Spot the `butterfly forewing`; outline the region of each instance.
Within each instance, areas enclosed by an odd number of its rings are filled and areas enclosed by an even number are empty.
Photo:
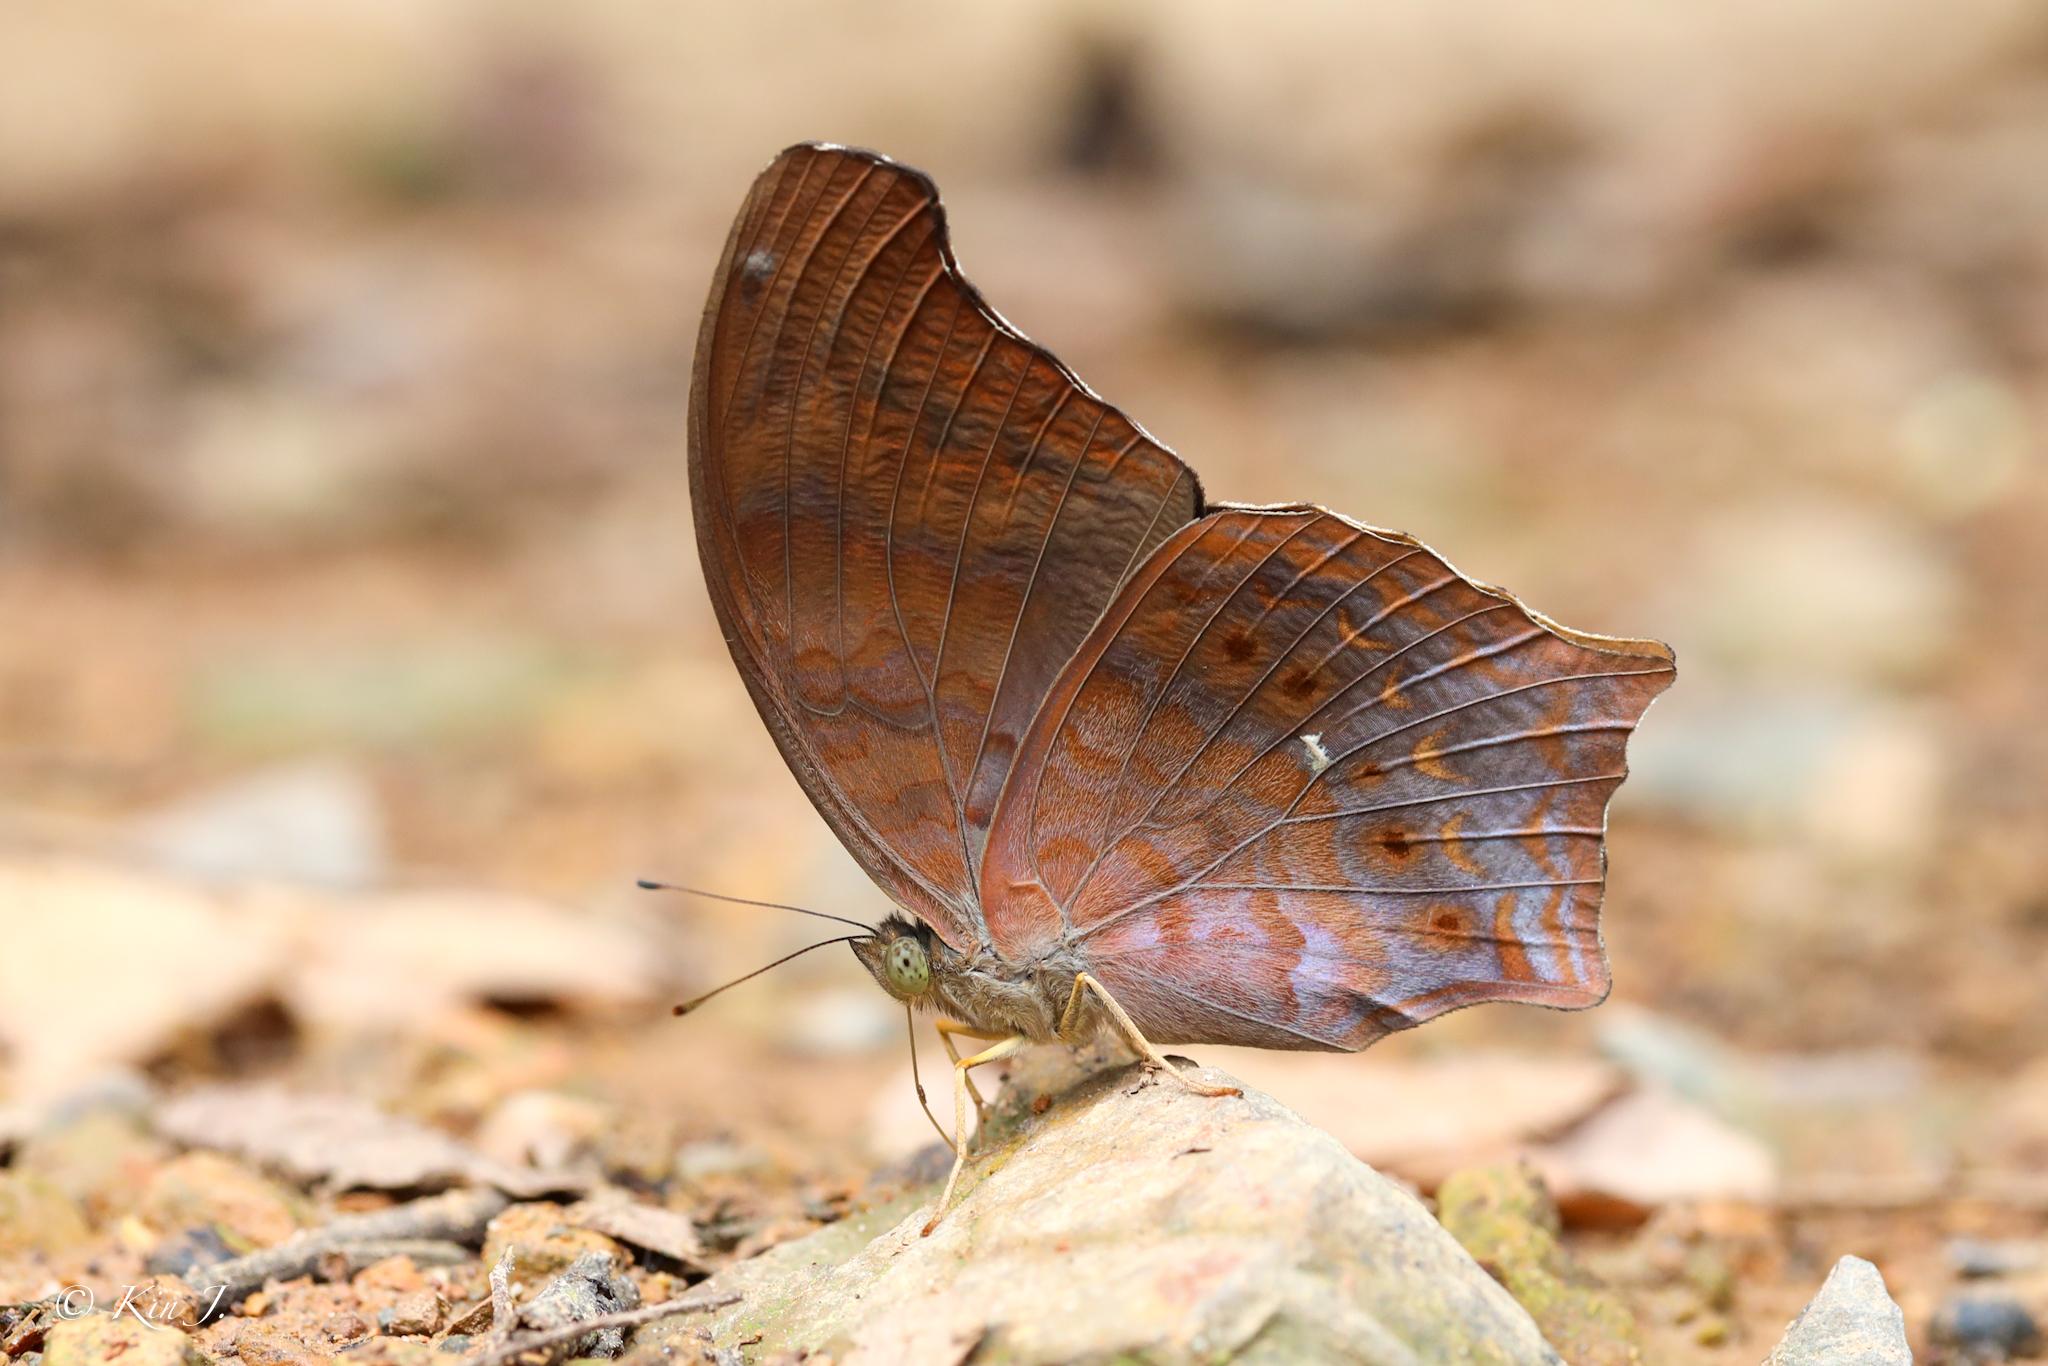
[[[1608,979],[1598,931],[1605,803],[1624,776],[1625,737],[1674,672],[1664,646],[1572,634],[1458,574],[1421,544],[1313,509],[1227,509],[1183,528],[1136,573],[1061,676],[1031,730],[990,837],[982,884],[994,943],[1003,955],[1025,962],[1060,947],[1096,974],[1156,1040],[1350,1049],[1459,1005],[1490,999],[1583,1007],[1604,997]]]
[[[1130,574],[1200,510],[1200,486],[1184,465],[989,309],[954,266],[935,189],[923,176],[869,153],[804,145],[788,150],[760,177],[740,213],[715,276],[700,337],[691,396],[691,490],[707,584],[737,664],[793,771],[842,839],[883,887],[960,949],[986,940],[976,889],[987,828],[1025,730],[1058,672]]]

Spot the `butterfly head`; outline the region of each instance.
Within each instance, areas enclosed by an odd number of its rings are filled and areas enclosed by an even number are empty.
[[[893,915],[884,921],[877,936],[853,943],[854,952],[888,993],[897,1000],[916,1001],[928,995],[932,986],[932,959],[928,929]]]

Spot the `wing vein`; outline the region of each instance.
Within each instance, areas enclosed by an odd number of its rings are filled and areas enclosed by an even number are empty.
[[[932,748],[956,815],[954,834],[961,850],[963,884],[970,877],[973,866],[965,831],[964,806],[950,771],[939,722],[933,680],[926,677],[906,624],[894,574],[896,518],[905,474],[923,415],[957,327],[962,296],[956,293],[954,310],[916,413],[908,429],[894,479],[883,550],[892,614],[906,655],[924,693]],[[977,909],[970,916],[979,937],[986,937],[985,922]],[[935,465],[938,458],[937,445],[931,454]],[[986,355],[986,342],[981,355]]]
[[[1297,892],[1371,896],[1447,895],[1533,889],[1563,886],[1598,885],[1601,879],[1558,879],[1479,885],[1459,885],[1416,887],[1361,886],[1349,884],[1288,884],[1257,882],[1220,882],[1198,881],[1178,890],[1239,891],[1257,891],[1279,893]]]
[[[966,547],[972,532],[975,513],[988,472],[1030,368],[1028,364],[1019,367],[1018,377],[1000,420],[996,425],[985,453],[964,513],[934,658],[935,680],[944,675],[946,650]],[[971,783],[979,755],[978,749],[969,761],[962,790]],[[964,832],[968,824],[963,799],[961,806],[961,825]],[[990,694],[989,717],[994,713],[994,694]],[[972,861],[968,872],[971,877],[975,871]],[[941,741],[942,757],[945,752],[943,737]]]
[[[1322,1048],[1342,1048],[1342,1041],[1306,1032],[1293,1026],[1255,1016],[1219,1001],[1212,994],[1197,998],[1177,986],[1138,966],[1132,956],[1118,955],[1114,958],[1120,965],[1120,971],[1145,980],[1160,990],[1188,1001],[1201,1008],[1213,1009],[1249,1023],[1290,1035]]]
[[[1064,514],[1074,485],[1099,432],[1102,420],[1109,410],[1105,404],[1099,408],[1088,440],[1078,451],[1075,462],[1069,472],[1039,548],[1027,586],[1025,606],[1021,607],[1017,625],[1021,626],[1023,611],[1028,609],[1029,600],[1034,593],[1046,550],[1061,518]],[[1043,784],[1034,781],[1028,828],[1035,829],[1039,793]],[[1035,842],[1032,843],[1031,856],[1033,877],[1043,886],[1044,882]],[[1037,725],[1047,699],[1043,697],[1024,729],[1026,734]],[[1133,426],[1133,434],[1121,449],[1118,456],[1143,439],[1143,433]],[[1103,608],[1105,613],[1113,607],[1115,599]],[[1072,663],[1071,658],[1062,668],[1062,673]],[[1011,647],[1015,645],[1015,631],[1013,627]],[[1005,670],[1008,666],[1009,654],[1006,650]],[[1005,791],[1006,797],[1008,782],[1006,778]]]
[[[1308,716],[1283,732],[1263,750],[1240,766],[1227,781],[1216,788],[1217,798],[1190,820],[1206,813],[1254,767],[1297,738],[1298,733],[1312,727],[1327,730],[1318,720],[1324,712],[1363,682],[1406,655],[1467,621],[1494,611],[1510,608],[1512,604],[1503,600],[1495,602],[1458,618],[1405,644],[1352,679],[1316,707]],[[1410,606],[1459,581],[1454,577],[1435,581],[1424,589],[1388,607],[1361,628],[1359,634],[1365,633],[1403,608]],[[1318,667],[1326,665],[1331,656],[1326,656]],[[1153,813],[1148,812],[1144,819],[1149,821]]]
[[[1376,568],[1325,607],[1310,624],[1303,629],[1216,726],[1211,728],[1201,744],[1169,782],[1161,784],[1144,812],[1124,827],[1113,843],[1106,839],[1071,895],[1075,900],[1106,859],[1110,851],[1138,829],[1146,828],[1167,794],[1180,782],[1250,702],[1309,635],[1363,587],[1385,571],[1420,552],[1412,550]],[[1356,544],[1364,533],[1356,532],[1340,546],[1335,547],[1288,585],[1289,591],[1304,578]],[[1371,628],[1371,622],[1350,638]]]
[[[1451,801],[1468,801],[1473,798],[1604,782],[1620,782],[1626,778],[1626,772],[1585,776],[1467,790],[1358,808],[1350,808],[1290,817],[1274,822],[1274,828],[1284,825],[1304,824],[1376,814]]]
[[[852,449],[851,432],[860,403],[860,391],[866,380],[875,344],[900,293],[930,236],[930,231],[906,257],[865,345],[854,380],[842,435],[836,491],[834,566],[835,655],[843,669],[846,661],[845,626],[844,522],[847,481],[846,472]],[[899,343],[929,293],[929,282],[918,297],[897,336]],[[923,215],[929,204],[921,199],[916,207],[890,235],[891,241],[904,225]],[[897,351],[892,345],[890,360],[884,367],[883,387],[886,387],[887,369]],[[862,280],[880,254],[879,249],[862,274]],[[877,388],[876,409],[880,406],[881,388]],[[868,432],[872,434],[873,416],[871,412]]]
[[[1270,547],[1257,563],[1250,568],[1227,593],[1216,593],[1216,604],[1202,623],[1190,636],[1171,670],[1154,693],[1128,745],[1120,766],[1117,780],[1105,802],[1102,831],[1098,838],[1098,851],[1106,846],[1109,825],[1128,779],[1132,761],[1154,719],[1196,648],[1237,596],[1292,542],[1316,524],[1312,517],[1290,530]],[[1249,538],[1256,524],[1248,522],[1245,530],[1227,552],[1216,560],[1210,571],[1224,565]],[[1069,897],[1076,896],[1093,868],[1092,864]],[[1203,583],[1206,589],[1208,578],[1205,574]]]
[[[994,717],[1002,696],[1011,658],[1045,547],[1049,542],[1058,515],[1055,508],[1055,515],[1047,524],[1036,554],[1031,575],[1019,600],[1012,626],[990,695],[990,705],[969,771],[970,789],[985,754]],[[1036,458],[1044,437],[1075,392],[1072,387],[1063,385],[1053,407],[1038,428],[1020,466],[1018,477],[1005,506],[1004,529],[1008,527],[1016,496]],[[1098,410],[1097,429],[1102,416]],[[1091,430],[1089,441],[1093,440],[1095,430]],[[1071,470],[1067,482],[1071,486],[1072,474]]]
[[[1436,712],[1382,732],[1366,739],[1342,754],[1334,757],[1324,773],[1330,772],[1347,760],[1387,740],[1452,715],[1540,689],[1570,683],[1598,681],[1603,679],[1645,676],[1667,672],[1663,669],[1603,671],[1546,678],[1508,688],[1444,708]],[[1438,754],[1464,752],[1463,746],[1434,752]],[[1576,733],[1576,727],[1557,727],[1556,733]],[[1530,732],[1526,739],[1545,732]]]
[[[839,264],[808,330],[801,357],[797,377],[790,396],[783,465],[783,492],[782,507],[785,584],[785,616],[794,636],[795,603],[791,514],[792,510],[794,441],[819,326],[853,256],[850,248]],[[790,293],[792,306],[810,273],[818,248],[832,233],[844,211],[870,179],[875,167],[869,164],[817,231]],[[838,318],[834,322],[832,343],[834,347],[853,293],[874,258],[872,254],[855,277],[854,287],[840,303]],[[869,209],[855,235],[855,242],[866,232],[886,198],[886,191]]]

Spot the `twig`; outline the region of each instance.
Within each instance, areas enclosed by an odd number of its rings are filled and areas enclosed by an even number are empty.
[[[471,1360],[467,1366],[494,1366],[531,1350],[582,1337],[602,1329],[634,1327],[662,1318],[680,1314],[706,1312],[740,1302],[741,1294],[728,1292],[687,1295],[642,1308],[602,1315],[531,1333],[496,1347]]]
[[[471,1260],[473,1253],[461,1244],[439,1239],[390,1239],[366,1241],[340,1241],[324,1238],[301,1245],[284,1245],[187,1273],[186,1283],[210,1298],[208,1319],[230,1310],[271,1280],[287,1280],[314,1273],[332,1258],[341,1258],[350,1274],[390,1257],[407,1256],[419,1265],[452,1266]]]
[[[516,1326],[510,1279],[511,1271],[519,1249],[516,1244],[507,1247],[489,1274],[490,1300],[492,1311],[492,1322],[488,1341],[493,1349],[503,1344]]]
[[[272,1248],[204,1266],[194,1266],[183,1273],[187,1284],[208,1293],[225,1286],[210,1306],[215,1314],[231,1308],[272,1278],[285,1279],[309,1273],[328,1254],[341,1253],[353,1259],[358,1252],[376,1251],[380,1256],[413,1255],[416,1261],[446,1261],[451,1245],[477,1241],[490,1219],[510,1203],[507,1197],[495,1189],[479,1188],[424,1198],[385,1210],[340,1216],[318,1229],[308,1230]]]
[[[340,1256],[348,1262],[352,1273],[375,1262],[398,1256],[408,1257],[418,1266],[453,1266],[473,1260],[474,1252],[461,1244],[441,1239],[394,1239],[357,1242],[353,1241],[337,1245],[322,1257]]]

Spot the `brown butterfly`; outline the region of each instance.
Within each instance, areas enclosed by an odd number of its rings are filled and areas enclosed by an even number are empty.
[[[791,769],[843,843],[906,914],[853,941],[854,952],[893,997],[935,1010],[956,1068],[955,1135],[964,1131],[970,1069],[1034,1041],[1076,1041],[1113,1028],[1155,1066],[1205,1094],[1230,1094],[1183,1077],[1157,1049],[1164,1042],[1351,1051],[1455,1008],[1492,1000],[1584,1009],[1610,989],[1599,929],[1606,804],[1624,777],[1626,736],[1675,671],[1667,646],[1571,631],[1457,572],[1420,542],[1313,507],[1210,504],[1188,466],[990,308],[954,261],[936,188],[924,175],[865,151],[815,144],[789,148],[754,183],[715,272],[696,355],[690,406],[690,483],[705,579],[736,664]],[[962,1059],[953,1035],[996,1042]],[[944,1211],[967,1151],[958,1140]]]

